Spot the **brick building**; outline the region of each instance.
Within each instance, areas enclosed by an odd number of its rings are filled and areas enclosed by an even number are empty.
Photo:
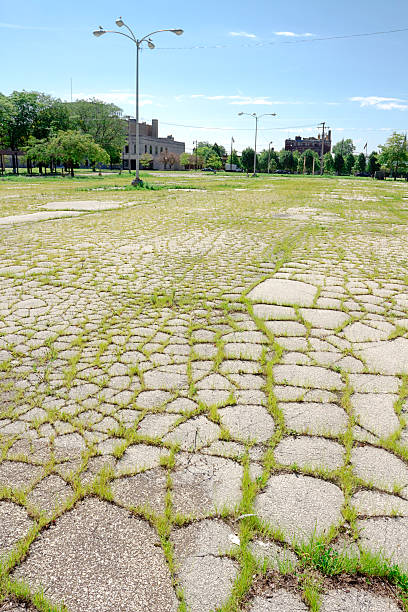
[[[298,151],[300,154],[309,149],[316,152],[320,157],[322,149],[322,141],[320,133],[319,133],[317,138],[313,137],[309,137],[303,138],[300,136],[296,136],[295,139],[285,139],[285,150],[290,151]],[[325,133],[323,148],[323,152],[324,154],[331,151],[331,131],[330,129],[326,135]]]
[[[151,126],[144,122],[139,124],[139,132],[140,156],[147,153],[153,157],[151,169],[160,170],[164,169],[164,164],[160,157],[164,153],[174,153],[178,156],[185,151],[185,142],[175,141],[172,135],[162,138],[158,137],[158,120],[153,118]],[[124,119],[127,136],[127,142],[122,153],[122,164],[124,169],[128,169],[130,161],[130,169],[136,169],[136,120],[131,118],[129,119]],[[179,165],[174,165],[173,169],[179,168]]]

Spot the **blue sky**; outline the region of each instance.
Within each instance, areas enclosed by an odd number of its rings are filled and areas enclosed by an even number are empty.
[[[318,40],[322,38],[408,28],[408,0],[343,0],[337,3],[319,0],[255,0],[250,3],[229,0],[200,2],[159,0],[148,2],[98,0],[59,2],[47,0],[20,0],[17,5],[7,0],[0,0],[0,37],[3,59],[0,70],[0,91],[7,94],[15,89],[38,90],[66,99],[70,99],[70,80],[72,76],[74,98],[95,96],[116,103],[127,113],[134,114],[134,77],[135,61],[133,45],[121,36],[111,35],[95,38],[91,31],[100,25],[110,30],[119,15],[134,28],[136,35],[141,37],[154,29],[182,27],[186,32],[180,37],[167,33],[155,36],[156,50],[143,50],[141,57],[141,119],[148,121],[158,117],[160,136],[172,134],[191,150],[195,139],[215,141],[229,148],[232,136],[238,150],[253,144],[254,119],[245,116],[239,117],[237,112],[277,113],[276,117],[265,116],[259,123],[258,149],[266,148],[271,140],[277,150],[283,146],[285,138],[297,135],[317,135],[317,124],[325,120],[332,129],[334,141],[352,137],[359,152],[367,141],[369,151],[384,142],[394,129],[402,131],[408,128],[408,93],[407,72],[408,31],[374,36]]]

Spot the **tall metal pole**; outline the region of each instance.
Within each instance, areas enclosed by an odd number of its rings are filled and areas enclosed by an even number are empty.
[[[258,117],[259,116],[255,115],[256,126],[255,127],[255,133],[254,152],[254,159],[253,176],[256,176],[256,166],[257,156],[256,152],[257,148],[257,137],[258,121]]]
[[[139,166],[140,155],[139,138],[139,57],[140,43],[138,39],[136,42],[136,131],[135,135],[136,143],[136,173],[135,180],[131,183],[137,185],[140,183]]]
[[[152,36],[161,32],[171,32],[179,36],[183,34],[183,30],[179,28],[177,29],[162,29],[151,32],[140,39],[136,38],[131,28],[120,17],[115,22],[118,27],[124,27],[128,30],[129,34],[128,34],[114,30],[104,30],[100,25],[98,30],[93,31],[94,36],[99,37],[107,33],[117,34],[125,37],[132,41],[136,46],[136,128],[135,132],[136,144],[136,173],[135,180],[131,182],[134,185],[138,185],[142,183],[139,173],[140,157],[139,134],[139,52],[142,45],[145,41],[150,49],[156,48],[151,39]]]
[[[231,145],[230,162],[230,171],[232,171],[232,153],[233,149],[232,148],[234,140],[233,136],[231,139]]]

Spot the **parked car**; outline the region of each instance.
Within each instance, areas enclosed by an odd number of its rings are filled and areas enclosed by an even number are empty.
[[[214,169],[210,167],[205,167],[207,168],[202,168],[202,171],[205,172],[215,172],[215,170]]]

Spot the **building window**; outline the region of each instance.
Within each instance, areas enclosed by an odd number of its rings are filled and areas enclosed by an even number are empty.
[[[158,153],[158,148],[156,145],[155,150],[155,155],[159,154]]]
[[[127,144],[125,147],[125,154],[128,154],[129,152],[129,148]]]
[[[145,151],[143,152],[147,153],[147,145],[145,145]]]
[[[152,145],[150,145],[149,150],[150,154],[152,154]]]
[[[134,146],[134,151],[133,151],[136,155],[136,143]]]
[[[160,153],[164,152],[163,151],[163,147],[160,147]]]

